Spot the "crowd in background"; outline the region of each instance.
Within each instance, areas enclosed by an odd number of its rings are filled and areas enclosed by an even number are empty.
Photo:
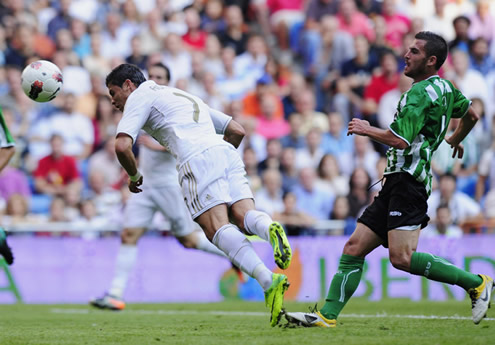
[[[361,136],[347,136],[347,122],[353,117],[365,118],[373,125],[386,129],[393,120],[399,98],[413,83],[401,73],[404,63],[402,58],[418,31],[430,30],[441,34],[449,43],[450,55],[439,75],[452,81],[473,103],[481,119],[464,143],[466,156],[461,160],[453,160],[450,146],[443,142],[433,157],[434,189],[429,200],[430,225],[422,236],[444,235],[458,237],[467,232],[495,232],[495,2],[488,0],[209,0],[4,0],[0,5],[0,102],[6,122],[16,141],[16,156],[0,175],[1,223],[8,228],[28,223],[38,226],[57,221],[81,228],[118,229],[121,225],[123,208],[128,197],[127,176],[118,163],[113,148],[116,126],[122,114],[112,106],[103,80],[113,67],[125,62],[136,64],[145,72],[148,66],[160,62],[171,69],[171,85],[201,97],[207,104],[230,115],[245,127],[246,135],[239,149],[259,208],[283,223],[289,235],[348,235],[353,231],[356,219],[377,193],[386,163],[386,148]],[[22,92],[20,80],[23,67],[38,59],[50,60],[61,68],[64,81],[63,91],[50,103],[34,103]],[[151,227],[166,231],[168,223],[158,215]],[[452,119],[449,131],[455,128],[457,121]]]

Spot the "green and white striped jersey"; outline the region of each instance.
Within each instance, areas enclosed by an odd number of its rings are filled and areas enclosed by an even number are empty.
[[[2,111],[1,107],[0,110],[0,148],[4,148],[8,147],[15,146],[15,142],[6,124]]]
[[[393,122],[389,127],[394,134],[406,141],[410,145],[405,149],[390,148],[387,152],[387,165],[384,175],[399,172],[408,172],[425,185],[428,196],[431,192],[432,175],[431,170],[431,161],[432,155],[444,138],[451,118],[459,118],[465,115],[471,102],[447,80],[436,75],[413,84],[411,88],[401,96]]]

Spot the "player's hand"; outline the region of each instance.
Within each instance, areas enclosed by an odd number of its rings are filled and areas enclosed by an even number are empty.
[[[348,130],[347,135],[355,134],[360,135],[366,135],[368,129],[371,127],[369,122],[368,121],[355,118],[354,118],[349,122],[348,126]]]
[[[452,145],[450,146],[454,149],[453,150],[452,158],[456,158],[457,155],[457,158],[461,159],[463,158],[464,150],[463,144],[459,144],[457,145]]]
[[[138,180],[134,182],[129,179],[129,190],[133,193],[138,193],[143,192],[141,191],[143,190],[138,187],[141,186],[143,182],[143,176],[141,176]]]
[[[445,141],[450,145],[453,150],[452,158],[456,158],[457,155],[457,158],[462,159],[463,157],[464,151],[464,147],[462,143],[460,143],[456,144],[451,142],[450,137],[449,138],[445,138]]]

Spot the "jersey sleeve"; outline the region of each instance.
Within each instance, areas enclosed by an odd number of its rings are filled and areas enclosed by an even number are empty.
[[[214,125],[216,133],[219,134],[225,134],[225,131],[232,118],[224,113],[214,109],[210,108],[209,109],[210,115]]]
[[[403,95],[400,101],[397,115],[394,121],[390,124],[389,129],[397,136],[405,141],[410,145],[418,134],[419,134],[424,125],[426,115],[431,104],[431,100],[421,88],[411,88],[407,93]]]
[[[6,122],[3,116],[1,109],[0,110],[0,148],[6,148],[10,147],[15,146],[15,142],[6,124]]]
[[[134,91],[129,97],[125,105],[123,116],[118,125],[116,134],[123,133],[128,134],[133,140],[134,144],[140,131],[146,122],[149,116],[151,109],[151,100],[147,97],[142,97],[139,92]]]
[[[463,117],[466,113],[468,109],[471,104],[471,101],[466,98],[459,90],[454,87],[453,86],[453,91],[454,99],[452,115],[453,118],[459,118]]]

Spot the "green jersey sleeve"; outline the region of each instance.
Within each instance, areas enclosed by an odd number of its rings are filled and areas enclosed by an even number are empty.
[[[3,148],[15,146],[15,142],[6,124],[1,108],[0,109],[0,148]]]
[[[423,128],[425,122],[425,118],[429,108],[431,105],[431,100],[426,94],[423,88],[415,87],[413,86],[410,90],[402,95],[398,107],[395,119],[391,124],[389,128],[395,135],[403,139],[410,145]]]
[[[466,113],[471,103],[471,101],[466,98],[459,90],[452,86],[454,98],[452,116],[454,118],[459,118],[463,117]]]

